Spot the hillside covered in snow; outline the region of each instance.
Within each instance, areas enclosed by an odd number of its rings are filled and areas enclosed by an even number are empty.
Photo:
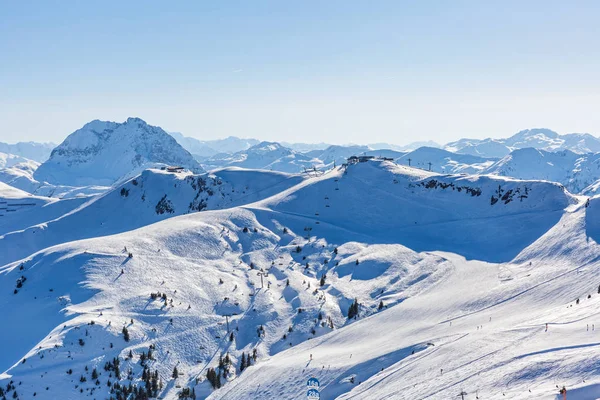
[[[549,129],[527,129],[519,132],[508,138],[494,139],[490,138],[486,139],[461,139],[457,141],[446,144],[443,149],[453,152],[495,158],[500,158],[508,155],[511,151],[519,149],[532,148],[550,152],[567,150],[578,154],[589,153],[596,153],[600,152],[600,138],[587,133],[573,133],[561,135]]]
[[[321,399],[448,399],[465,391],[467,398],[555,399],[560,385],[569,387],[569,398],[581,400],[600,396],[600,375],[593,365],[598,340],[594,338],[599,297],[597,200],[572,195],[557,183],[492,176],[438,174],[380,159],[336,168],[311,177],[231,168],[202,175],[150,170],[52,220],[0,236],[3,255],[17,243],[30,246],[0,262],[0,301],[5,304],[4,321],[12,329],[0,331],[3,348],[0,361],[2,391],[7,397],[53,399],[109,398],[234,399],[267,398],[293,399],[305,396],[307,378],[319,378]],[[6,189],[6,197],[27,195]]]
[[[0,142],[0,153],[9,154],[22,158],[35,161],[41,163],[47,160],[50,157],[51,151],[57,146],[53,143],[23,142],[21,142],[12,144]],[[0,162],[0,167],[3,167],[1,163]]]
[[[321,164],[320,160],[314,159],[308,155],[303,154],[285,147],[278,143],[272,142],[261,142],[245,150],[237,152],[233,154],[220,154],[205,160],[202,163],[205,169],[209,170],[217,168],[230,167],[235,167],[285,172],[288,173],[297,173]]]
[[[63,200],[56,202],[55,199],[38,198],[38,202],[47,202],[63,205],[63,213],[51,214],[43,210],[36,214],[38,219],[27,225],[22,213],[14,216],[20,223],[18,228],[0,230],[0,264],[4,264],[50,246],[71,241],[113,234],[136,229],[173,216],[206,210],[226,208],[251,202],[277,193],[303,180],[303,176],[263,171],[253,171],[233,168],[215,171],[211,174],[195,175],[190,172],[172,173],[160,170],[146,170],[140,175],[100,195],[89,197]],[[34,197],[23,192],[17,191],[24,196]]]

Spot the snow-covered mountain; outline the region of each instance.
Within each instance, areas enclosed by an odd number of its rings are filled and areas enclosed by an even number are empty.
[[[305,398],[308,377],[320,379],[320,399],[449,399],[464,392],[467,399],[556,399],[558,386],[568,386],[570,400],[600,398],[600,374],[594,364],[599,341],[594,336],[600,298],[600,196],[591,198],[570,193],[596,194],[600,189],[600,155],[587,135],[559,135],[547,130],[522,131],[508,139],[475,141],[464,139],[442,149],[423,146],[409,152],[360,146],[334,146],[302,153],[274,142],[261,142],[232,154],[213,155],[202,162],[211,173],[193,173],[197,161],[165,132],[134,118],[122,124],[94,121],[67,138],[43,165],[7,156],[11,165],[0,170],[0,297],[6,329],[0,330],[0,397],[47,399],[204,399]],[[91,196],[71,195],[91,181],[109,184]],[[350,155],[372,155],[375,159],[348,165],[345,161]],[[189,170],[178,173],[145,166],[181,165]],[[70,183],[46,183],[45,175]],[[48,197],[61,190],[68,194],[62,199]],[[319,173],[298,173],[316,167]]]
[[[41,163],[48,159],[52,150],[57,146],[53,143],[19,142],[15,144],[11,144],[0,142],[0,153],[10,154]]]
[[[19,163],[7,168],[0,168],[0,181],[14,187],[34,195],[61,199],[79,197],[85,197],[106,192],[111,187],[99,186],[71,186],[50,184],[46,182],[40,182],[34,179],[33,174],[40,164],[29,159],[28,161]]]
[[[152,126],[138,118],[130,118],[123,123],[94,120],[70,135],[58,146],[53,150],[50,159],[42,164],[34,173],[35,180],[59,185],[82,186],[95,185],[110,186],[118,180],[133,176],[145,168],[168,165],[179,166],[198,172],[202,169],[191,154],[180,146],[174,139],[161,128]]]
[[[305,153],[305,155],[311,158],[320,160],[322,164],[327,165],[333,164],[334,162],[338,165],[345,163],[348,157],[355,155],[363,155],[373,149],[367,146],[352,145],[346,146],[333,145],[321,150],[316,150]]]
[[[327,143],[322,142],[318,143],[299,143],[281,142],[282,146],[289,148],[298,152],[305,153],[315,150],[323,150],[332,145]]]
[[[525,148],[511,152],[508,156],[504,157],[481,172],[483,174],[490,174],[508,176],[523,179],[529,179],[546,180],[560,183],[573,193],[579,193],[585,191],[588,195],[590,191],[585,189],[600,178],[600,153],[590,154],[579,154],[566,150],[552,152],[530,148]]]
[[[2,242],[5,234],[12,232],[20,231],[27,228],[64,215],[76,208],[85,202],[85,198],[76,198],[60,200],[42,196],[36,196],[0,182],[0,242]],[[15,247],[19,247],[21,243],[15,243]]]
[[[70,204],[78,204],[77,208],[70,207],[68,212],[46,218],[10,231],[0,232],[0,265],[4,264],[50,246],[66,242],[129,231],[174,216],[200,211],[226,208],[255,201],[280,192],[302,181],[303,176],[264,171],[252,171],[235,168],[214,171],[210,174],[195,175],[190,172],[184,173],[171,173],[160,170],[146,170],[140,175],[101,195],[90,197],[84,202],[74,203],[69,200],[62,200]]]
[[[19,164],[39,165],[39,163],[17,155],[13,154],[4,153],[0,152],[0,169],[9,168]]]
[[[475,155],[485,157],[495,157],[499,158],[507,155],[512,151],[517,149],[532,148],[548,151],[555,151],[568,150],[579,154],[600,152],[600,139],[587,133],[582,134],[576,133],[561,135],[549,129],[538,129],[523,130],[508,138],[502,139],[461,139],[457,141],[446,144],[444,149],[452,152]]]
[[[0,303],[4,304],[3,320],[8,329],[0,330],[2,386],[8,396],[46,399],[115,398],[135,389],[137,395],[175,399],[202,398],[206,399],[299,398],[306,394],[306,380],[313,375],[321,381],[321,399],[403,398],[452,399],[462,390],[488,398],[555,399],[558,385],[567,385],[574,399],[588,399],[599,388],[600,374],[592,367],[597,346],[592,326],[598,302],[599,256],[598,201],[573,197],[558,184],[490,176],[443,175],[376,160],[337,168],[319,176],[304,179],[261,171],[224,170],[230,178],[150,171],[61,218],[38,227],[66,241],[53,247],[51,240],[0,269]],[[196,200],[214,199],[218,204],[228,193],[237,173],[250,174],[248,185],[263,181],[264,173],[273,177],[274,186],[265,186],[266,194],[232,199],[227,209],[181,215],[112,236],[110,230],[92,232],[87,240],[64,237],[84,221],[89,221],[80,231],[137,220],[144,224],[156,221],[157,210],[190,210]],[[230,193],[254,190],[243,185]],[[150,203],[150,186],[156,189]],[[88,216],[74,217],[88,209]]]
[[[303,153],[293,150],[275,142],[262,142],[247,150],[230,155],[224,154],[215,156],[202,161],[203,167],[208,170],[229,166],[237,166],[246,168],[270,170],[291,173],[298,173],[315,169],[328,169],[347,162],[347,158],[354,155],[371,155],[381,157],[399,158],[406,153],[392,150],[373,150],[369,147],[353,145],[344,146],[332,145],[324,149],[314,150]]]
[[[393,150],[401,152],[406,152],[415,150],[421,147],[426,147],[441,148],[442,146],[434,141],[429,140],[427,141],[418,141],[410,143],[406,145],[396,145],[384,142],[380,143],[371,143],[367,145],[374,150],[387,150],[385,149]]]
[[[303,154],[287,148],[276,142],[261,142],[246,150],[235,153],[231,155],[218,155],[203,161],[202,165],[208,170],[219,168],[232,166],[244,168],[270,170],[291,173],[303,172],[305,168],[310,169],[316,166],[320,167],[322,163],[318,160],[314,159],[308,155]]]
[[[485,169],[494,163],[495,159],[481,157],[465,154],[453,153],[442,149],[429,147],[421,147],[413,151],[406,153],[398,157],[396,161],[400,164],[441,173],[449,173],[456,174],[460,173],[469,174],[475,174]]]
[[[261,142],[255,139],[244,139],[233,136],[222,139],[202,141],[191,137],[186,137],[182,134],[178,132],[170,132],[170,135],[174,137],[181,146],[195,156],[204,157],[210,157],[221,153],[231,154],[245,150]]]

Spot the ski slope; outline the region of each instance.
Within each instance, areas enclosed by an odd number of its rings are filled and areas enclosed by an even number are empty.
[[[62,200],[59,204],[63,207],[52,213],[45,212],[28,219],[17,219],[18,225],[9,225],[0,232],[0,265],[16,260],[50,246],[76,240],[108,235],[132,230],[173,216],[210,209],[226,208],[267,197],[303,180],[302,175],[291,175],[275,172],[246,170],[238,168],[230,168],[203,175],[195,175],[189,172],[175,173],[151,169],[101,195],[84,199]],[[48,219],[40,219],[43,215]]]
[[[198,399],[304,398],[306,379],[315,375],[321,382],[321,399],[449,399],[465,390],[467,399],[555,399],[560,385],[567,385],[570,399],[600,398],[600,376],[594,360],[600,340],[596,336],[600,279],[598,249],[600,200],[570,195],[560,184],[497,177],[441,175],[382,161],[371,161],[329,171],[325,174],[263,186],[260,195],[238,182],[261,182],[266,172],[225,169],[213,175],[238,193],[247,189],[248,198],[230,197],[224,209],[146,220],[140,228],[88,239],[40,244],[40,249],[0,268],[0,297],[6,329],[0,331],[0,369],[5,370],[0,387],[13,380],[20,398],[52,399],[109,398],[108,379],[114,385],[116,378],[102,367],[115,356],[121,358],[121,384],[141,384],[141,353],[154,345],[154,359],[146,364],[161,375],[161,398],[177,399],[184,388],[193,388]],[[117,189],[94,202],[110,201],[105,208],[133,201],[140,215],[146,215],[137,200],[145,188],[179,186],[172,196],[175,209],[189,205],[187,180],[198,175],[175,175],[152,170],[120,187],[130,191],[125,197]],[[206,379],[207,368],[217,368],[219,357],[228,354],[232,361],[222,387],[214,391]],[[255,352],[257,358],[242,372],[239,368],[241,355]],[[347,319],[348,308],[355,298],[360,305],[357,319]],[[67,221],[58,237],[87,217]],[[167,295],[167,302],[149,296],[158,291]],[[100,374],[98,386],[90,376],[95,366]],[[15,293],[15,283],[22,275],[28,278]],[[125,325],[131,338],[126,342],[121,331]],[[122,213],[123,226],[131,214]],[[273,184],[286,175],[272,176]],[[175,365],[180,376],[171,377]]]
[[[83,203],[86,199],[80,198],[60,200],[39,196],[35,196],[0,182],[0,237],[7,233],[27,228],[45,221],[62,216]]]

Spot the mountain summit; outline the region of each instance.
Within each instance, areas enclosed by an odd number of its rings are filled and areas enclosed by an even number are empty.
[[[201,168],[190,153],[186,150],[172,137],[161,128],[150,125],[138,118],[129,118],[124,123],[95,120],[88,123],[70,135],[58,146],[53,150],[49,160],[43,163],[34,174],[36,180],[65,185],[110,185],[121,178],[131,176],[146,168],[168,165],[176,165],[201,173]]]

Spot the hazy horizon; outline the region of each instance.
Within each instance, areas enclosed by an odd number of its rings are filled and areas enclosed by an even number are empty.
[[[600,116],[595,107],[600,103],[600,55],[595,51],[600,35],[595,18],[600,10],[600,3],[582,0],[577,7],[558,1],[504,2],[500,4],[469,1],[451,2],[428,1],[413,3],[386,0],[373,4],[336,1],[285,3],[271,1],[216,3],[183,2],[166,6],[162,3],[134,1],[123,3],[29,3],[7,2],[0,5],[0,51],[4,55],[0,77],[0,118],[3,122],[0,141],[59,141],[92,119],[119,121],[137,115],[149,123],[202,140],[236,136],[288,142],[367,143],[386,142],[400,145],[420,140],[433,140],[441,144],[462,138],[507,137],[523,129],[543,126],[561,133],[579,132],[600,133]]]
[[[422,138],[403,142],[391,141],[375,141],[353,142],[308,141],[296,141],[269,139],[258,137],[242,136],[234,134],[220,137],[204,138],[198,137],[182,132],[169,130],[163,126],[157,125],[141,117],[135,117],[140,118],[150,125],[158,126],[166,132],[170,134],[180,134],[188,138],[192,138],[201,141],[210,141],[221,140],[233,137],[240,139],[274,142],[282,144],[302,144],[315,145],[324,144],[329,145],[350,146],[354,145],[359,146],[363,146],[382,143],[398,146],[404,146],[416,143],[420,143],[433,142],[440,146],[462,139],[485,139],[489,138],[496,139],[500,139],[507,138],[524,130],[541,129],[548,129],[562,135],[570,133],[590,134],[597,137],[599,136],[589,132],[559,132],[551,128],[543,127],[536,127],[526,128],[504,135],[497,137],[486,136],[482,137],[464,136],[457,137],[448,141],[442,142],[427,138]],[[2,140],[0,135],[0,142],[11,144],[15,144],[20,142],[51,143],[58,145],[68,136],[85,125],[85,123],[78,128],[57,140],[34,140],[20,139],[11,141],[9,140]],[[127,118],[120,121],[105,120],[107,121],[120,123],[124,122]]]

